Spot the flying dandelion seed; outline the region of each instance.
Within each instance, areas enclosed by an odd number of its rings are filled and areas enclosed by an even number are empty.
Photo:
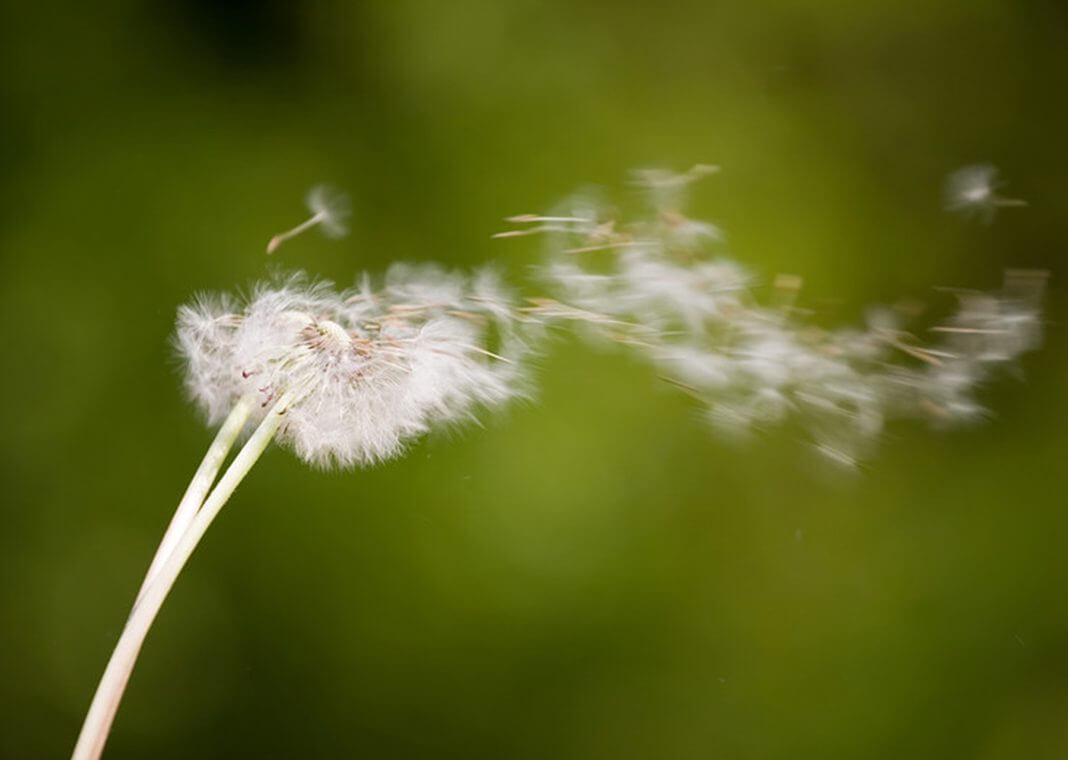
[[[271,254],[284,242],[318,225],[325,236],[332,238],[344,237],[349,231],[347,221],[351,213],[351,208],[348,196],[335,190],[329,186],[320,184],[313,187],[308,191],[305,202],[311,217],[295,227],[272,237],[267,246],[267,253]]]
[[[948,210],[979,216],[986,223],[992,221],[999,207],[1016,207],[1028,205],[1025,201],[998,196],[997,189],[1004,184],[999,181],[997,168],[988,164],[977,164],[963,167],[953,172],[947,177],[944,190],[945,198],[945,205]]]

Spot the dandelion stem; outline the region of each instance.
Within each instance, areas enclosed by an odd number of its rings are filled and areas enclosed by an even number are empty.
[[[253,406],[252,399],[245,397],[237,402],[224,422],[195,473],[174,514],[147,572],[135,603],[135,607],[187,528],[206,497],[233,444],[246,422]]]
[[[101,754],[124,691],[145,638],[165,599],[185,564],[209,526],[277,432],[283,421],[292,394],[286,392],[272,407],[253,434],[236,456],[159,569],[154,580],[146,585],[128,620],[110,659],[92,702],[72,756],[72,760],[97,760]]]
[[[284,242],[289,239],[296,236],[322,222],[327,215],[323,212],[318,212],[297,226],[287,231],[278,234],[271,238],[267,247],[267,253],[271,254]]]

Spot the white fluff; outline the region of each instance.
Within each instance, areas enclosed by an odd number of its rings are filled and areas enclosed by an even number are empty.
[[[791,306],[800,283],[797,278],[780,278],[779,306],[761,306],[749,291],[752,279],[745,269],[718,251],[719,229],[683,215],[682,205],[688,185],[713,169],[700,166],[681,174],[657,170],[637,172],[635,180],[647,190],[650,214],[634,223],[622,223],[611,207],[598,204],[588,192],[569,205],[582,213],[552,217],[553,222],[517,232],[541,231],[554,238],[541,271],[555,298],[538,300],[528,311],[541,320],[570,322],[587,334],[624,344],[656,364],[662,373],[706,404],[706,417],[717,429],[737,434],[795,417],[809,430],[814,448],[838,463],[855,463],[869,451],[889,418],[919,416],[940,424],[975,420],[983,411],[974,394],[995,368],[1007,366],[1040,342],[1042,330],[1040,302],[1044,281],[1040,273],[1010,272],[1003,291],[992,293],[961,292],[958,312],[930,330],[936,343],[927,346],[902,326],[905,315],[886,308],[869,308],[866,326],[833,332],[815,327]],[[996,169],[973,165],[949,177],[946,198],[952,208],[990,210],[999,205],[1020,205],[997,195]],[[546,217],[513,217],[516,223],[543,222]]]
[[[519,362],[525,346],[514,330],[499,339],[498,353],[486,348],[487,325],[512,313],[512,306],[482,277],[474,298],[464,277],[435,269],[395,266],[387,273],[385,289],[374,293],[366,279],[356,291],[338,293],[327,283],[310,283],[298,275],[283,283],[259,286],[245,305],[239,307],[232,298],[201,298],[179,310],[176,344],[186,363],[186,387],[213,423],[223,418],[237,400],[250,395],[265,409],[286,390],[296,394],[278,437],[303,459],[319,466],[367,465],[400,454],[406,443],[437,425],[467,419],[477,406],[497,406],[523,392]]]
[[[999,172],[995,166],[987,164],[976,164],[959,168],[947,176],[944,189],[945,207],[949,210],[969,214],[978,214],[987,224],[991,221],[999,207],[1027,205],[1025,201],[999,196],[998,189],[1002,184],[998,178]]]
[[[323,232],[327,237],[336,238],[345,237],[348,233],[348,219],[351,213],[350,201],[347,195],[339,192],[327,185],[320,184],[312,187],[306,195],[305,203],[309,211],[318,222]]]

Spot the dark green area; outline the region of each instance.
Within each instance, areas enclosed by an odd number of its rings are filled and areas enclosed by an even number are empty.
[[[109,1],[11,4],[0,12],[0,309],[3,339],[0,538],[0,758],[50,758],[67,754],[159,535],[211,436],[183,396],[168,341],[176,308],[198,290],[229,290],[266,275],[265,240],[300,219],[303,190],[326,179],[352,194],[354,235],[337,243],[311,234],[283,247],[276,262],[346,283],[401,258],[467,267],[494,260],[519,284],[538,255],[536,243],[490,240],[505,215],[545,209],[581,183],[601,183],[625,193],[628,167],[718,162],[725,170],[699,187],[693,207],[726,228],[733,254],[759,274],[804,274],[804,301],[835,320],[857,320],[868,303],[934,295],[931,285],[995,288],[1006,266],[1051,269],[1048,344],[985,394],[994,416],[980,427],[944,434],[916,425],[893,426],[878,454],[855,478],[831,477],[787,430],[737,448],[708,433],[692,404],[639,364],[562,341],[539,361],[540,397],[486,424],[418,443],[404,459],[365,472],[319,473],[274,449],[251,474],[196,553],[152,631],[116,722],[107,758],[1033,758],[1068,757],[1068,523],[1066,490],[1068,342],[1068,12],[1057,2],[930,0],[879,4],[813,0],[768,2],[315,2]],[[988,226],[944,213],[940,195],[945,173],[978,160],[995,163],[1028,209],[1008,209]]]

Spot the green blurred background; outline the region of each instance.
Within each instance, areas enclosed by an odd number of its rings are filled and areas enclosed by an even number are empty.
[[[168,342],[176,308],[198,290],[230,290],[266,274],[265,240],[301,218],[304,189],[325,179],[352,194],[354,235],[338,243],[310,234],[282,248],[277,260],[344,283],[401,258],[469,267],[493,260],[518,284],[540,253],[534,241],[491,241],[505,215],[544,209],[584,182],[626,190],[627,168],[714,162],[725,169],[698,189],[693,208],[726,227],[733,255],[766,278],[783,271],[805,275],[804,301],[835,321],[857,320],[868,303],[932,295],[931,285],[995,288],[1006,266],[1051,269],[1047,346],[983,395],[995,413],[982,427],[941,435],[914,424],[893,426],[877,456],[854,477],[829,477],[788,430],[737,448],[708,434],[694,405],[638,363],[561,340],[539,361],[540,397],[478,427],[421,441],[404,459],[367,471],[323,474],[274,449],[252,473],[195,554],[152,631],[116,722],[107,758],[357,757],[412,758],[1057,758],[1068,757],[1068,553],[1065,317],[1068,312],[1068,9],[1053,0],[682,2],[318,2],[107,1],[8,5],[0,14],[0,286],[4,349],[0,532],[0,757],[62,757],[68,752],[155,545],[211,435],[184,397]],[[1010,195],[1031,201],[985,225],[943,212],[940,186],[947,171],[980,160],[1000,166]]]

